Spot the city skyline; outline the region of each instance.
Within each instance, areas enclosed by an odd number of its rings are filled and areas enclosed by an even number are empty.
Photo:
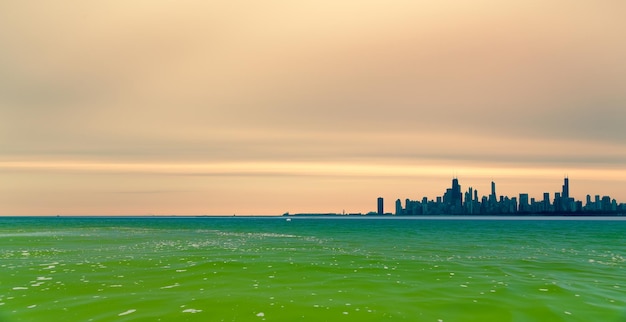
[[[408,215],[522,215],[533,214],[556,215],[591,215],[614,214],[626,214],[626,203],[621,202],[607,195],[593,195],[587,194],[584,200],[578,200],[570,195],[569,177],[565,176],[561,190],[554,192],[542,192],[542,198],[537,198],[525,192],[520,192],[515,196],[499,195],[497,191],[495,182],[491,181],[490,185],[491,189],[489,194],[479,195],[479,191],[470,186],[464,193],[457,177],[452,178],[451,187],[446,189],[443,195],[439,195],[432,199],[425,196],[419,199],[413,200],[407,198],[404,202],[400,199],[395,199],[395,211],[392,213],[384,210],[384,198],[377,197],[377,210],[368,214],[387,215],[392,214],[397,216]]]
[[[384,1],[245,2],[192,0],[136,2],[110,1],[96,3],[62,0],[35,5],[26,0],[0,3],[0,157],[0,215],[184,215],[281,214],[285,212],[367,212],[378,195],[390,201],[414,192],[436,196],[454,175],[464,182],[475,182],[479,191],[489,191],[489,181],[497,181],[500,194],[513,195],[520,189],[535,196],[565,175],[577,180],[571,196],[582,201],[585,192],[626,200],[626,61],[625,1],[490,1],[445,0],[436,2]]]

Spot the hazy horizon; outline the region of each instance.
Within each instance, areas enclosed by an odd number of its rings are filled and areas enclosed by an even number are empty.
[[[626,203],[626,44],[626,3],[602,0],[586,3],[558,1],[480,1],[446,0],[435,3],[409,1],[287,2],[177,1],[79,3],[63,0],[52,3],[8,2],[0,4],[0,156],[0,215],[281,214],[285,212],[367,212],[375,209],[377,196],[385,197],[388,212],[394,200],[441,196],[453,177],[458,177],[464,191],[471,186],[487,196],[493,179],[499,195],[514,196],[522,192],[539,199],[543,192],[559,192],[563,177],[569,176],[571,196],[583,201],[586,195],[607,195]]]

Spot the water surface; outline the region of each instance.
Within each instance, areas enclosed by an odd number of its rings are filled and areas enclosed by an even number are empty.
[[[626,222],[616,218],[608,220],[552,220],[384,219],[294,218],[290,221],[280,218],[0,218],[0,321],[131,321],[135,320],[192,321],[376,321],[384,320],[439,321],[626,321]]]

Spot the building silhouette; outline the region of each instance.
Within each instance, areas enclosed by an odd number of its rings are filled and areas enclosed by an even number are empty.
[[[384,199],[381,197],[380,196],[377,200],[377,214],[379,215],[383,215],[384,213]]]
[[[471,187],[463,194],[457,177],[452,179],[451,187],[446,189],[443,196],[437,196],[433,201],[424,196],[421,200],[405,199],[404,208],[400,199],[395,202],[395,215],[498,215],[529,214],[552,215],[604,215],[621,214],[626,215],[626,204],[620,203],[608,196],[595,195],[593,200],[590,195],[586,195],[586,202],[576,200],[570,196],[569,178],[565,177],[560,192],[554,192],[554,201],[550,201],[550,193],[544,192],[542,198],[535,198],[526,193],[520,193],[518,197],[496,196],[496,183],[491,180],[491,194],[479,198],[478,191]],[[384,215],[383,198],[379,197],[377,205],[378,209],[377,214]]]

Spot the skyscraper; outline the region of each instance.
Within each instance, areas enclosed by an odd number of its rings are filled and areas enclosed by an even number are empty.
[[[567,177],[564,178],[564,183],[562,187],[562,193],[561,197],[562,199],[561,210],[567,212],[573,211],[574,205],[574,201],[569,195],[569,181]]]
[[[489,201],[489,211],[491,212],[495,211],[496,207],[498,202],[496,194],[496,186],[494,181],[492,181],[491,184],[491,194],[490,194],[488,199]]]
[[[443,197],[443,202],[449,205],[457,205],[460,207],[462,204],[462,196],[461,187],[458,182],[458,179],[454,178],[452,181],[452,187],[447,189],[446,190]]]
[[[383,215],[384,213],[384,201],[382,197],[379,197],[377,200],[377,211],[378,215]]]
[[[528,193],[520,193],[519,196],[519,206],[518,211],[521,212],[527,212],[530,210],[529,207],[529,197]]]
[[[462,195],[461,188],[458,182],[458,178],[454,178],[452,181],[452,191],[451,189],[452,197],[452,203],[458,205],[459,207],[462,203]]]
[[[445,211],[452,214],[457,214],[462,213],[463,209],[462,207],[463,205],[462,200],[463,202],[463,194],[461,191],[461,187],[458,182],[458,178],[453,178],[452,183],[452,187],[447,189],[443,197],[443,202],[445,205],[446,209]]]
[[[403,212],[402,203],[400,199],[397,199],[395,205],[395,214],[398,215],[403,215]]]
[[[550,211],[550,205],[551,207],[550,200],[550,195],[548,192],[544,192],[543,195],[543,211]]]

